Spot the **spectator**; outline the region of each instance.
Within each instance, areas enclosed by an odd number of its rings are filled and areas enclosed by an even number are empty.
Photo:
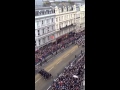
[[[49,55],[53,55],[55,51],[56,55],[57,53],[58,48],[60,51],[60,49],[63,50],[73,43],[75,43],[75,40],[77,40],[77,43],[79,46],[82,45],[84,46],[84,37],[85,31],[81,31],[83,32],[76,33],[75,35],[71,35],[67,38],[61,41],[57,44],[53,43],[55,44],[49,43],[51,44],[46,45],[38,50],[36,51],[35,52],[35,64],[39,63],[37,62],[44,63],[42,62],[47,59],[45,58],[49,56]]]
[[[84,56],[80,58],[80,60],[79,58],[77,62],[71,65],[70,65],[66,68],[64,70],[61,76],[59,76],[57,80],[52,83],[54,84],[52,84],[50,89],[48,90],[81,90],[82,86],[83,79],[84,69],[85,68],[83,68],[85,63],[85,59]]]

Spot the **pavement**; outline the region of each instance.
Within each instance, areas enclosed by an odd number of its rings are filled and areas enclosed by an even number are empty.
[[[84,48],[80,47],[79,46],[79,49],[77,45],[74,45],[70,47],[56,56],[55,56],[50,60],[48,60],[50,61],[41,67],[42,68],[46,69],[45,70],[53,75],[53,78],[52,78],[48,80],[44,80],[44,78],[39,75],[41,74],[36,74],[35,77],[35,90],[47,90],[50,85],[52,84],[53,80],[57,78],[58,74],[59,74],[63,71],[66,66],[68,66],[69,63],[75,59],[75,55],[79,55],[81,50]]]

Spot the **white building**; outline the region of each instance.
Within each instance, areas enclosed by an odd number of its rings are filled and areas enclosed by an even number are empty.
[[[35,48],[36,50],[45,45],[56,40],[58,38],[71,32],[82,31],[80,30],[84,28],[85,19],[84,21],[85,15],[85,7],[84,5],[80,6],[82,5],[76,6],[77,5],[72,5],[69,3],[65,3],[66,2],[62,3],[52,3],[51,6],[47,7],[43,7],[35,9]]]
[[[81,5],[77,6],[76,17],[76,32],[79,32],[85,29],[85,4],[79,4]]]
[[[55,6],[55,24],[56,34],[57,32],[56,37],[56,38],[68,33],[75,30],[76,20],[76,6],[74,5],[60,3],[58,6]]]
[[[80,22],[81,30],[84,30],[85,28],[85,4],[84,4],[80,6]]]
[[[76,8],[76,32],[79,32],[80,30],[80,6],[77,5]]]
[[[43,8],[37,8],[35,11],[35,48],[36,50],[40,47],[46,44],[47,43],[48,43],[52,40],[54,39],[55,33],[56,32],[55,29],[55,14],[53,9],[49,7],[43,7],[45,8],[41,7]]]

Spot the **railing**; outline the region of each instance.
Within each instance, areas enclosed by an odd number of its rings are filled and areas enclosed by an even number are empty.
[[[66,26],[61,28],[60,26],[60,30],[62,30],[68,28],[75,26],[77,25],[72,24],[70,25],[66,25]]]

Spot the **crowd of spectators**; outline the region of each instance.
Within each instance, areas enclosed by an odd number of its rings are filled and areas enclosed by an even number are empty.
[[[35,52],[35,63],[36,65],[39,61],[41,63],[45,61],[43,60],[45,60],[47,56],[52,55],[55,53],[57,54],[58,49],[59,50],[63,50],[63,49],[68,47],[70,43],[71,44],[74,44],[76,40],[77,40],[83,35],[84,35],[85,32],[83,31],[81,32],[80,32],[74,35],[72,35],[69,37],[63,40],[62,40],[58,43],[51,43],[47,45],[43,46],[43,47],[36,51]]]
[[[72,63],[67,67],[66,67],[61,75],[59,75],[59,77],[54,81],[53,82],[50,89],[49,87],[49,90],[82,90],[83,86],[84,75],[85,67],[84,68],[85,61],[85,57],[83,56],[85,56],[83,52],[81,52],[81,56],[78,60],[73,63]]]
[[[85,46],[85,35],[81,35],[81,39],[80,37],[76,42],[78,46]]]

